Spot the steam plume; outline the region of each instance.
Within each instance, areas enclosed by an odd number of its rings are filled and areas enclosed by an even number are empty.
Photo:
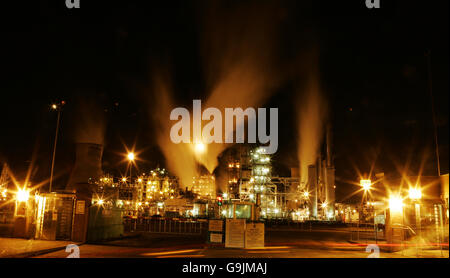
[[[299,103],[297,113],[297,117],[299,125],[298,134],[299,141],[298,146],[298,157],[300,164],[300,172],[301,182],[306,182],[308,178],[308,165],[315,164],[320,146],[323,139],[324,130],[324,124],[326,115],[327,107],[326,103],[321,93],[319,83],[318,74],[318,70],[313,70],[309,75],[304,92],[299,99]],[[317,68],[315,65],[313,68]]]

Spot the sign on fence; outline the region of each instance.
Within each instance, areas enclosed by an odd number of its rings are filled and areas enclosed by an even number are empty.
[[[248,223],[250,224],[246,224],[245,241],[245,248],[257,248],[264,247],[264,223]]]
[[[213,243],[222,243],[223,235],[222,233],[210,233],[210,242]]]
[[[226,228],[225,247],[234,248],[244,248],[245,244],[245,233],[246,219],[227,219],[226,222]]]
[[[209,240],[210,243],[218,243],[222,244],[223,242],[223,220],[218,220],[210,219],[209,222],[208,226]]]
[[[207,229],[211,232],[223,232],[223,220],[209,220],[209,229]]]
[[[79,214],[84,214],[85,212],[85,201],[83,200],[77,200],[76,205],[76,212],[74,213]]]

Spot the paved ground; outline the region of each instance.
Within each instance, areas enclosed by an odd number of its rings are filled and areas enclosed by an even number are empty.
[[[0,238],[0,258],[9,257],[23,257],[23,254],[27,253],[31,253],[40,251],[45,250],[57,248],[65,248],[69,244],[74,243],[70,241],[54,241],[38,240],[34,240],[14,238]]]
[[[348,250],[326,249],[299,248],[294,246],[269,246],[265,248],[257,249],[236,249],[214,248],[208,248],[200,246],[190,246],[190,248],[179,247],[169,248],[144,248],[115,246],[95,245],[82,245],[80,248],[80,257],[83,258],[367,258],[370,254],[365,252],[365,248],[355,248],[355,246],[349,246]],[[448,258],[449,254],[447,250],[441,254],[440,250],[425,250],[421,251],[418,257],[416,249],[409,249],[402,252],[389,253],[383,252],[380,253],[380,258],[415,258],[419,257],[424,258]],[[65,258],[68,254],[64,250],[39,256],[37,258]]]
[[[365,258],[370,255],[366,250],[367,245],[375,242],[358,241],[360,242],[349,241],[350,235],[346,229],[315,229],[311,231],[307,230],[283,230],[279,231],[267,230],[265,236],[265,248],[250,250],[211,247],[205,243],[205,235],[187,236],[160,234],[127,234],[128,238],[101,243],[79,245],[80,258],[174,258],[181,257],[226,258],[230,257],[239,258]],[[26,257],[23,253],[56,248],[60,250],[44,253],[28,254],[28,257],[51,258],[64,258],[68,256],[64,247],[73,242],[32,240],[5,238],[0,238],[0,257]],[[379,240],[380,252],[380,257],[385,258],[448,257],[448,244],[445,251],[424,249],[430,249],[430,245],[420,250],[414,247],[404,251],[392,253],[386,252],[385,242]]]
[[[370,254],[366,252],[367,242],[348,242],[349,234],[346,230],[326,229],[321,230],[305,231],[267,231],[265,248],[259,249],[235,249],[212,247],[206,244],[204,236],[188,237],[172,236],[160,234],[143,234],[139,237],[125,239],[108,242],[101,245],[95,244],[88,244],[80,246],[80,258],[194,258],[320,258],[367,258]],[[431,258],[448,257],[448,250],[442,252],[438,250],[422,250],[418,253],[418,248],[411,248],[402,252],[389,253],[385,251],[384,242],[378,242],[380,246],[380,258],[413,258],[420,257]],[[68,256],[65,250],[37,256],[41,258],[63,258]]]

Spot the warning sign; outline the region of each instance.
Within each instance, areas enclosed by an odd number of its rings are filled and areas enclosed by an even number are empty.
[[[76,203],[76,212],[74,213],[79,214],[84,214],[85,212],[85,201],[83,200],[78,200]]]
[[[207,229],[211,232],[223,232],[223,221],[221,220],[209,220],[209,229]]]
[[[210,233],[210,242],[213,243],[222,243],[223,234],[219,233]]]
[[[264,247],[264,223],[250,223],[246,225],[245,242],[245,248],[255,248]]]
[[[225,247],[236,248],[244,248],[245,244],[245,232],[246,220],[244,219],[227,219],[226,222],[226,228]]]

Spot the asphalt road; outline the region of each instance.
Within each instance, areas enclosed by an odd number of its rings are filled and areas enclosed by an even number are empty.
[[[204,248],[148,248],[128,247],[97,245],[83,245],[79,247],[80,249],[80,258],[366,258],[371,254],[366,252],[364,248],[359,248],[349,247],[348,250],[338,249],[310,249],[300,248],[293,246],[271,246],[259,249],[246,249]],[[390,253],[381,252],[379,258],[417,258],[416,250],[410,249],[402,252]],[[432,258],[440,258],[444,257],[448,258],[448,250],[441,255],[440,250],[425,250],[421,252],[419,257]],[[68,254],[63,250],[39,256],[36,258],[66,258]]]
[[[155,234],[144,234],[139,237],[107,242],[103,244],[86,244],[79,246],[80,258],[366,258],[371,254],[366,252],[366,245],[350,243],[348,231],[340,229],[324,229],[309,231],[266,231],[265,247],[258,249],[235,249],[209,246],[205,242],[205,236],[183,236]],[[379,258],[448,257],[448,249],[443,252],[436,250],[421,250],[419,256],[415,247],[402,252],[390,253],[381,250]],[[38,258],[66,258],[69,254],[62,250],[38,256]]]

